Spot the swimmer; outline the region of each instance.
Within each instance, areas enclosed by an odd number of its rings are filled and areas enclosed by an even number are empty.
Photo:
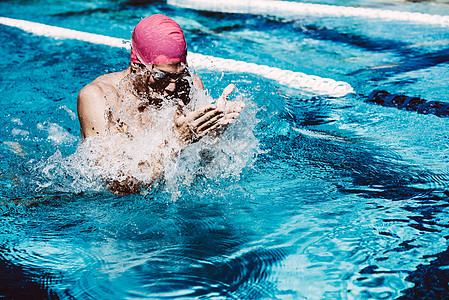
[[[172,137],[178,140],[181,149],[207,135],[217,135],[236,119],[244,105],[241,101],[227,101],[228,96],[234,90],[234,85],[229,85],[216,102],[194,110],[188,110],[187,106],[191,99],[190,88],[204,90],[203,81],[196,75],[192,75],[189,71],[186,59],[187,49],[183,31],[175,21],[165,15],[155,14],[140,21],[133,30],[131,41],[131,51],[130,64],[126,70],[102,75],[86,86],[79,92],[77,104],[82,140],[114,135],[120,135],[132,139],[133,134],[148,127],[144,127],[158,114],[158,109],[167,102],[176,102],[177,108],[173,114],[173,123]],[[138,182],[132,174],[128,174],[126,180],[117,181],[113,179],[107,179],[110,190],[117,194],[126,194],[139,192],[142,187],[151,183]],[[160,147],[160,151],[140,164],[143,172],[147,169],[153,173],[153,180],[157,180],[163,173],[164,166],[161,157],[167,146],[162,143]],[[126,139],[114,146],[119,148],[121,143],[127,143]],[[99,156],[98,162],[100,165],[102,160]],[[117,152],[117,148],[109,151]]]

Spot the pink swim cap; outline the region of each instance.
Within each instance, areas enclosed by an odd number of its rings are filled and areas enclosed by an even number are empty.
[[[159,64],[175,62],[186,62],[187,49],[185,40],[182,29],[180,27],[173,19],[161,14],[155,14],[140,21],[134,29],[131,40],[132,47],[131,52],[131,63],[146,64]]]

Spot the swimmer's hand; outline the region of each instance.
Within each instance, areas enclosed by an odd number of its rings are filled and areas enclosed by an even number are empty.
[[[223,119],[221,122],[222,125],[227,125],[235,122],[235,118],[238,116],[245,105],[242,101],[227,101],[227,99],[232,92],[235,88],[235,84],[229,84],[223,91],[221,96],[216,100],[216,105],[218,109],[222,110],[225,114]]]
[[[217,108],[216,105],[211,104],[191,112],[187,113],[184,112],[184,106],[182,102],[180,102],[174,119],[174,129],[177,134],[180,141],[187,144],[198,141],[201,138],[210,132],[216,130],[222,126],[224,126],[221,123],[225,115],[223,111]]]
[[[178,103],[178,108],[174,120],[174,128],[180,141],[187,144],[198,141],[201,138],[210,133],[217,134],[227,125],[235,122],[235,118],[237,117],[244,106],[244,103],[239,101],[227,101],[229,94],[234,90],[235,86],[231,83],[223,92],[221,96],[217,100],[215,104],[211,104],[191,112],[187,113],[184,112],[184,104],[181,102]]]
[[[233,84],[229,84],[223,91],[221,96],[215,102],[217,107],[222,109],[225,110],[226,106],[227,99],[232,92],[235,88],[235,85]]]

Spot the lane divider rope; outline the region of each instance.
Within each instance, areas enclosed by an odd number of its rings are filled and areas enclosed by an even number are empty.
[[[41,36],[49,37],[57,39],[72,39],[91,43],[98,44],[107,45],[113,47],[123,47],[130,48],[129,42],[127,43],[122,39],[89,33],[68,29],[34,22],[28,21],[23,20],[0,17],[0,24],[6,25],[12,27],[18,28],[22,30],[36,35]]]
[[[254,63],[250,63],[231,59],[226,59],[191,53],[189,55],[189,63],[197,68],[244,73],[249,73],[261,76],[278,82],[282,85],[297,89],[313,92],[320,95],[343,96],[354,92],[353,88],[348,83],[344,82],[312,75],[308,75],[300,72],[295,72],[274,67],[270,67],[265,65],[258,65]]]
[[[262,15],[270,15],[280,17],[319,16],[350,17],[354,17],[400,21],[429,24],[445,27],[449,27],[449,16],[428,14],[415,12],[408,12],[370,8],[353,7],[305,3],[287,1],[265,0],[212,0],[208,1],[200,0],[166,0],[169,5],[199,10],[213,11],[231,13],[238,13]]]
[[[338,97],[346,95],[354,92],[353,88],[346,82],[335,80],[288,70],[283,70],[278,68],[230,59],[226,59],[189,52],[188,57],[188,64],[194,68],[226,71],[242,73],[249,73],[264,77],[271,80],[274,80],[283,85],[293,88],[310,92],[321,95],[326,95]],[[71,39],[83,41],[91,43],[123,48],[130,49],[130,42],[124,39],[89,33],[33,22],[22,20],[0,17],[0,24],[17,28],[36,35],[60,39]]]

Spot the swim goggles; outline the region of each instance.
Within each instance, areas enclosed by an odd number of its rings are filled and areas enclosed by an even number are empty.
[[[150,68],[146,66],[148,71],[152,76],[155,82],[167,84],[167,85],[171,83],[175,83],[184,78],[190,76],[190,73],[187,67],[181,72],[179,73],[173,73],[165,72],[155,68]],[[184,65],[185,66],[186,65],[182,63],[182,65]]]

